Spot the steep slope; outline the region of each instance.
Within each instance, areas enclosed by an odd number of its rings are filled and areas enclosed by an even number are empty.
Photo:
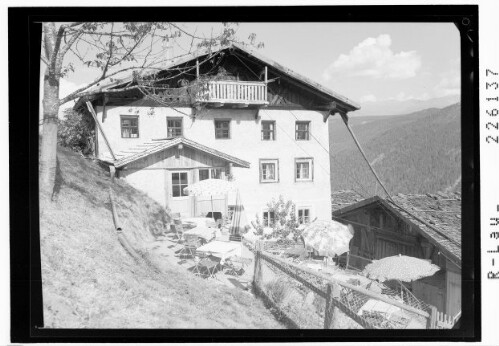
[[[371,162],[390,193],[426,193],[443,190],[454,191],[460,189],[461,160],[460,127],[460,103],[441,109],[434,108],[402,116],[368,117],[351,117],[351,126]],[[332,190],[354,189],[365,195],[381,194],[380,188],[376,188],[375,179],[360,154],[344,125],[340,119],[332,119],[330,123],[331,178]]]
[[[56,328],[282,328],[260,302],[250,294],[199,278],[176,265],[158,270],[158,259],[145,250],[155,239],[155,235],[162,232],[169,218],[168,213],[147,196],[121,181],[111,184],[108,174],[96,164],[64,149],[58,149],[58,159],[57,194],[54,202],[41,204],[40,228],[44,315],[45,327]],[[110,208],[108,193],[110,187],[114,192],[119,216],[124,231],[131,244],[143,260],[136,262],[121,246],[115,233]]]

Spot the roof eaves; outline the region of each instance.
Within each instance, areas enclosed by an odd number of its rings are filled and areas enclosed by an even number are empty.
[[[310,79],[284,66],[271,59],[266,57],[255,51],[241,44],[234,43],[230,45],[232,46],[224,47],[206,48],[192,52],[181,57],[172,59],[169,63],[167,63],[160,68],[161,70],[165,70],[187,62],[202,56],[212,53],[216,53],[221,51],[235,48],[255,58],[268,65],[273,67],[285,75],[302,83],[322,93],[339,101],[339,103],[349,111],[359,110],[362,107],[357,103],[344,96],[337,93]],[[98,93],[103,93],[107,90],[125,83],[133,82],[133,74],[131,76],[108,83],[104,85],[96,85],[95,87],[87,90]],[[150,72],[151,75],[156,72]]]
[[[121,168],[125,166],[130,163],[153,154],[172,147],[181,143],[193,148],[218,157],[244,168],[250,168],[250,163],[235,157],[211,148],[205,146],[196,142],[183,137],[179,137],[174,139],[158,141],[158,144],[139,153],[114,161],[114,166],[117,168]]]

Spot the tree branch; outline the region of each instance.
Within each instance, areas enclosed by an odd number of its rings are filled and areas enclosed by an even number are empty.
[[[48,67],[50,63],[47,59],[47,58],[42,55],[40,55],[40,58],[46,65]]]
[[[109,50],[109,55],[102,73],[101,78],[102,79],[104,79],[106,75],[109,65],[111,59],[113,55],[113,37],[112,32],[113,34],[114,22],[113,24],[112,22],[110,31],[111,37],[110,35]]]
[[[83,27],[82,27],[71,37],[66,45],[60,49],[59,53],[57,55],[56,65],[58,70],[60,70],[61,65],[62,67],[62,62],[66,53],[76,41],[82,34],[83,30]]]

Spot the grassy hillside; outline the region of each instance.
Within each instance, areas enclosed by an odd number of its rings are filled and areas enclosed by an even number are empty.
[[[145,195],[120,181],[112,185],[106,172],[94,163],[64,149],[58,149],[57,195],[52,203],[42,202],[40,225],[44,314],[45,326],[52,328],[282,328],[260,301],[247,293],[199,278],[177,266],[160,266],[159,259],[146,250],[165,226],[169,217],[161,207]],[[109,186],[114,191],[119,216],[127,238],[143,260],[137,262],[121,247],[114,230],[108,195]]]
[[[352,115],[350,122],[354,132],[371,162],[390,193],[425,193],[448,190],[459,190],[461,173],[460,114],[460,103],[441,109],[433,108],[403,116],[357,117]],[[379,188],[375,188],[375,179],[354,143],[350,135],[339,117],[335,117],[330,122],[331,182],[333,191],[344,189],[354,189],[366,195],[381,193]]]

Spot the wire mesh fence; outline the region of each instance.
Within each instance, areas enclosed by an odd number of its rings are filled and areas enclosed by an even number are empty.
[[[366,279],[350,279],[345,282],[337,280],[322,273],[316,272],[292,262],[276,256],[283,249],[277,249],[275,244],[259,244],[256,249],[255,285],[273,304],[275,309],[288,319],[294,321],[297,328],[372,329],[427,329],[429,314],[427,305],[416,298],[407,290],[402,285],[399,291],[382,284]]]

